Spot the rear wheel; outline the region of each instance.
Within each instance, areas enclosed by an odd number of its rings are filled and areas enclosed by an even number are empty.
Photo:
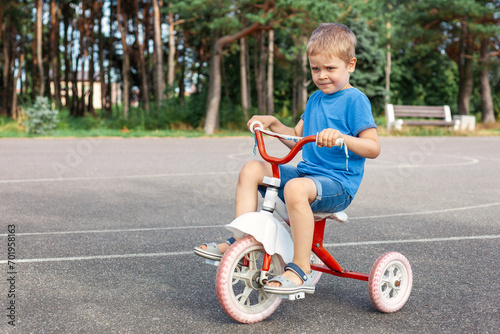
[[[263,285],[260,281],[260,274],[265,253],[263,245],[251,236],[247,236],[235,242],[225,253],[219,265],[216,278],[216,289],[219,302],[225,313],[235,320],[242,323],[255,323],[263,320],[273,313],[282,301],[276,294],[271,294],[267,293],[262,289]],[[283,271],[284,265],[283,261],[279,255],[275,254],[272,258],[269,274],[272,276],[280,275]],[[248,266],[242,266],[243,259],[249,260]]]
[[[395,312],[404,306],[410,295],[412,287],[412,270],[409,261],[402,254],[395,252],[389,252],[379,257],[372,267],[369,277],[369,294],[373,305],[380,311],[386,313],[390,313]]]

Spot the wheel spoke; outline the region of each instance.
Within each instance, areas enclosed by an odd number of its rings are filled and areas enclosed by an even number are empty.
[[[234,272],[232,277],[236,279],[235,282],[233,279],[233,284],[240,280],[248,280],[249,278],[249,276],[245,273],[238,273]]]
[[[381,280],[381,284],[383,284],[390,285],[392,281],[393,280],[387,279],[389,278],[382,277]]]
[[[401,286],[397,285],[396,286],[396,282],[401,282],[404,274],[402,270],[396,265],[391,265],[384,271],[384,274],[381,278],[381,286],[382,294],[385,299],[389,299],[396,298],[401,290]]]
[[[391,297],[391,295],[392,289],[389,288],[387,289],[386,290],[382,292],[383,297],[386,299],[390,299]]]
[[[243,292],[237,296],[236,297],[236,298],[242,305],[251,306],[250,294],[255,290],[251,289],[253,288],[245,287]]]
[[[238,284],[237,283],[241,280],[239,279],[244,279],[245,277],[244,273],[241,272],[240,268],[236,267],[234,271],[232,277],[231,275],[232,281],[232,285]]]
[[[249,261],[249,266],[247,267],[251,270],[257,270],[257,260],[259,257],[261,252],[253,251],[251,252],[250,252],[245,256],[248,261]]]

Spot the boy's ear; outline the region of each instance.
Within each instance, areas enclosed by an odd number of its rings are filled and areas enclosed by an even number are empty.
[[[349,63],[348,66],[348,71],[349,73],[353,73],[355,69],[357,61],[357,59],[356,58],[352,58]]]

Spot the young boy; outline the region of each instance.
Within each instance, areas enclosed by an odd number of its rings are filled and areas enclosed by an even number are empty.
[[[309,100],[304,113],[295,128],[288,128],[273,116],[254,116],[248,122],[248,127],[254,121],[260,121],[264,127],[274,132],[296,136],[317,135],[317,145],[309,144],[303,147],[303,160],[296,167],[289,165],[280,166],[281,183],[280,196],[286,203],[289,216],[294,246],[293,263],[286,266],[283,274],[269,281],[263,289],[270,293],[285,294],[300,292],[313,293],[315,289],[312,283],[312,274],[310,264],[310,257],[314,226],[313,212],[334,212],[343,210],[350,204],[359,187],[364,171],[365,158],[376,158],[381,151],[369,100],[364,94],[349,84],[350,74],[354,72],[357,60],[355,56],[356,36],[344,25],[328,23],[322,24],[312,33],[307,46],[307,51],[313,80],[318,89]],[[265,176],[272,177],[272,169],[269,163],[262,161],[250,161],[240,170],[235,199],[236,204],[235,213],[236,217],[246,213],[256,211],[258,202],[257,190]],[[226,243],[220,244],[211,243],[195,248],[195,253],[206,258],[219,259],[235,239],[231,237]],[[343,138],[349,150],[349,169],[346,169],[344,151],[333,147],[338,138]],[[287,146],[292,147],[294,143],[284,141]]]

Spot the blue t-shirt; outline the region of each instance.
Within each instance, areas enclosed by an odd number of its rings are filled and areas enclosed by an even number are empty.
[[[302,136],[315,135],[327,128],[337,129],[343,134],[356,137],[361,132],[367,129],[376,127],[371,110],[371,105],[367,97],[359,90],[355,88],[348,88],[332,94],[325,94],[320,91],[316,91],[307,102],[306,109],[301,117],[304,122]],[[300,172],[311,175],[323,175],[334,179],[341,183],[346,191],[353,197],[356,193],[360,185],[364,172],[364,163],[366,159],[349,151],[348,171],[346,168],[345,148],[334,147],[330,148],[320,147],[311,143],[303,147],[302,152],[303,160],[296,166]]]

